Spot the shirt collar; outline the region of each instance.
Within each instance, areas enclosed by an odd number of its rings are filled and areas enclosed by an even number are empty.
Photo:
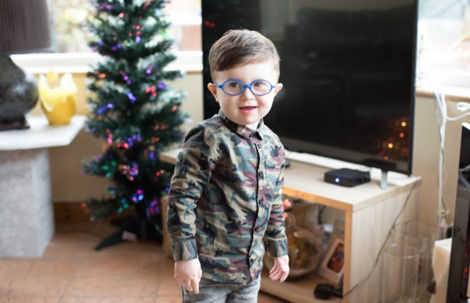
[[[251,128],[241,125],[239,125],[226,117],[222,110],[219,110],[218,114],[219,116],[222,120],[225,125],[230,129],[235,132],[239,135],[245,138],[256,137],[262,141],[263,137],[262,133],[265,127],[263,120],[261,120],[258,126],[257,130],[252,130]]]

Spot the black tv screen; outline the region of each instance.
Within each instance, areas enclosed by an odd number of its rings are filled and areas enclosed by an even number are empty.
[[[281,58],[280,81],[285,86],[276,98],[272,109],[264,121],[273,131],[277,133],[288,150],[309,153],[356,163],[385,170],[411,174],[412,142],[415,93],[414,85],[415,73],[415,57],[417,18],[417,0],[253,0],[249,1],[233,0],[203,0],[202,5],[203,29],[204,119],[218,113],[219,107],[205,87],[211,81],[207,58],[211,45],[228,30],[244,28],[259,31],[274,42]]]

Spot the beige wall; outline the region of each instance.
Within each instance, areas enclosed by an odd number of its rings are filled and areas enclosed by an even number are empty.
[[[438,170],[439,148],[439,134],[435,108],[433,99],[424,97],[417,97],[416,103],[414,144],[413,167],[413,174],[423,177],[423,182],[420,191],[420,217],[424,220],[430,222],[435,222],[438,217],[437,209],[438,201]],[[447,218],[449,224],[453,221],[453,216],[455,204],[457,181],[457,173],[460,149],[461,131],[461,122],[470,122],[470,115],[462,120],[453,122],[448,121],[446,129],[445,138],[444,168],[443,189],[443,198],[450,214]],[[456,102],[448,101],[447,103],[448,115],[453,117],[463,114],[456,109]]]
[[[63,202],[68,201],[72,202],[83,201],[90,197],[99,197],[106,194],[106,182],[102,179],[81,173],[82,166],[81,164],[84,159],[90,159],[101,153],[102,140],[93,137],[83,129],[72,143],[68,147],[54,148],[50,150],[50,161],[52,180],[53,200]],[[413,174],[423,177],[423,181],[420,190],[420,216],[422,220],[431,222],[437,219],[437,171],[439,138],[433,99],[426,97],[418,97],[416,103],[413,166]],[[446,176],[444,180],[444,198],[449,210],[452,214],[454,210],[455,193],[461,131],[460,122],[448,122],[445,143],[445,166]],[[189,113],[192,119],[192,124],[202,120],[202,73],[188,73],[185,78],[174,81],[172,87],[185,90],[189,95],[183,102],[183,111]],[[79,98],[82,102],[78,105],[80,114],[86,113],[85,98],[84,94],[85,90],[86,79],[84,75],[75,75],[75,80],[81,91]],[[448,102],[448,114],[452,116],[458,115],[455,102]],[[466,122],[470,122],[470,117],[467,117]]]

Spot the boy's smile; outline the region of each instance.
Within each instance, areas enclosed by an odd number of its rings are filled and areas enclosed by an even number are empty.
[[[270,111],[275,96],[284,86],[280,83],[276,84],[273,90],[264,96],[254,95],[250,89],[247,87],[241,95],[233,96],[226,94],[221,88],[217,88],[213,83],[209,83],[208,88],[220,106],[225,116],[237,124],[247,126],[255,131],[259,123]],[[221,71],[217,71],[213,73],[213,80],[217,83],[221,83],[230,78],[240,80],[245,83],[251,83],[256,80],[261,79],[266,80],[273,84],[278,82],[278,73],[274,68],[272,62],[266,60],[266,62],[243,64],[227,70]]]

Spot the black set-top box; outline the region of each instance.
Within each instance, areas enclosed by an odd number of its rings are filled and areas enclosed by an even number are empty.
[[[366,183],[370,181],[370,172],[351,169],[345,168],[337,169],[325,172],[324,177],[324,181],[326,182],[335,184],[347,187],[351,187]]]

